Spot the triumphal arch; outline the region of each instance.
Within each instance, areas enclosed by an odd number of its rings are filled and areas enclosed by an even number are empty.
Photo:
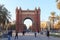
[[[24,20],[28,19],[32,20],[32,26],[29,28],[33,31],[40,31],[40,8],[37,9],[36,7],[34,10],[28,10],[30,9],[24,10],[23,11],[20,7],[19,10],[17,6],[16,11],[16,31],[20,32],[24,32],[22,31],[26,30],[26,27],[24,23]]]

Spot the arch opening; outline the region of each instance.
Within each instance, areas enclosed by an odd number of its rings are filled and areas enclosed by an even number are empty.
[[[27,30],[32,26],[32,20],[30,19],[25,19],[24,22],[25,26],[26,24]]]

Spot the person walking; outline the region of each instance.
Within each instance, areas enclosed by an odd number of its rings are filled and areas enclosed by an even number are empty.
[[[49,30],[47,30],[47,36],[49,39]]]
[[[8,40],[11,40],[12,34],[12,30],[9,30],[8,33]]]
[[[18,39],[18,32],[16,30],[15,39]]]
[[[35,38],[36,36],[36,31],[35,33]]]
[[[24,37],[25,34],[25,31],[22,32]]]

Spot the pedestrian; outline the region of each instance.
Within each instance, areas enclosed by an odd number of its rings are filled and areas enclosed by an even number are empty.
[[[43,35],[43,31],[41,31],[42,36]]]
[[[22,32],[24,37],[25,34],[25,31]]]
[[[9,30],[8,33],[8,40],[11,40],[12,34],[12,30]]]
[[[15,39],[18,39],[18,32],[16,30]]]
[[[11,40],[10,35],[8,35],[8,40]]]
[[[47,36],[49,39],[49,30],[47,30]]]
[[[36,31],[35,33],[35,38],[36,36]]]
[[[39,29],[37,32],[39,33]]]

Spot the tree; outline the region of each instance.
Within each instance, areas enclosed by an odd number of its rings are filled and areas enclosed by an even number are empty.
[[[57,7],[60,11],[60,0],[56,0],[57,4]]]
[[[60,20],[60,16],[58,14],[56,17],[57,20]]]
[[[10,12],[3,6],[5,5],[0,5],[0,24],[3,24],[3,28],[5,24],[6,21],[8,24],[9,20],[10,18],[11,20],[10,16]]]
[[[8,30],[16,30],[16,24],[13,24],[12,26],[11,24]]]
[[[56,0],[57,3],[59,0]]]

